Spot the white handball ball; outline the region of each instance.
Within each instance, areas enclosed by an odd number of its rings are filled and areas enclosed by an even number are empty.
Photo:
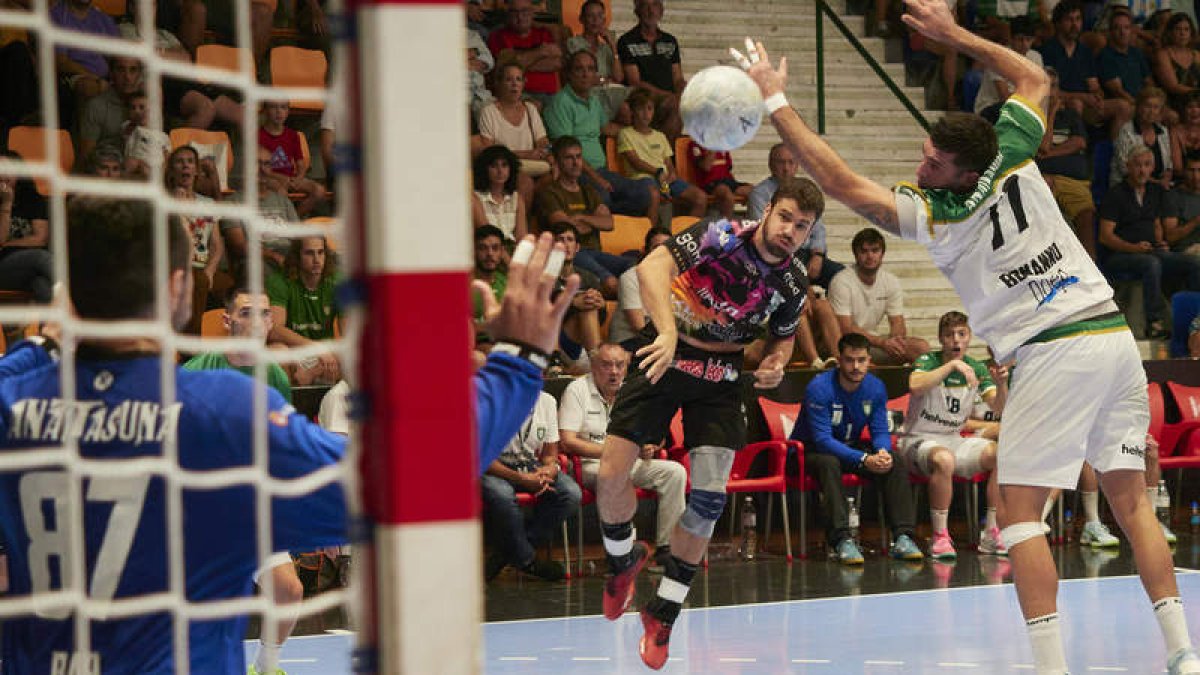
[[[764,111],[764,101],[757,85],[743,70],[731,66],[717,65],[703,69],[690,79],[682,94],[680,104],[684,133],[690,136],[701,146],[714,151],[731,151],[748,143],[755,135],[760,127]]]

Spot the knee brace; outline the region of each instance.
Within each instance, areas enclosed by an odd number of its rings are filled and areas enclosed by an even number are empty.
[[[680,527],[691,534],[704,538],[711,538],[716,522],[723,512],[726,502],[726,494],[722,492],[715,492],[693,488],[688,501],[688,505],[680,519]]]
[[[1001,539],[1008,550],[1012,550],[1017,545],[1027,540],[1044,535],[1044,530],[1041,522],[1033,521],[1014,523],[1004,528],[1000,532]]]

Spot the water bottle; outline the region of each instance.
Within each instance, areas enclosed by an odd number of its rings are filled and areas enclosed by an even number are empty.
[[[1165,527],[1169,527],[1170,515],[1170,497],[1164,480],[1160,480],[1158,484],[1155,502],[1156,515],[1161,524]]]
[[[1063,522],[1058,523],[1059,532],[1057,534],[1058,543],[1069,542],[1074,540],[1074,522],[1073,513],[1070,509],[1066,509],[1063,515]]]
[[[854,497],[847,497],[848,511],[848,525],[850,532],[850,537],[857,545],[859,537],[860,516],[857,504]]]
[[[1191,531],[1194,535],[1200,532],[1200,505],[1196,501],[1192,501],[1190,507],[1190,512],[1189,523]]]
[[[743,559],[749,561],[755,558],[757,542],[756,525],[756,512],[754,502],[750,495],[745,495],[741,517],[742,537],[742,541],[740,554]]]

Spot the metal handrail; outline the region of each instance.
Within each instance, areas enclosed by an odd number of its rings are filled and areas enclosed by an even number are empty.
[[[823,135],[826,133],[824,52],[824,16],[828,15],[835,26],[888,88],[895,97],[901,102],[916,121],[927,133],[931,128],[924,115],[912,102],[870,53],[865,48],[825,0],[816,0],[817,72],[818,132]]]

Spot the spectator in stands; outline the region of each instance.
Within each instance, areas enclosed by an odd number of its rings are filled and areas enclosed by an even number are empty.
[[[1095,241],[1095,208],[1091,188],[1089,163],[1086,152],[1087,133],[1082,118],[1073,109],[1063,106],[1059,94],[1057,73],[1051,68],[1045,68],[1052,84],[1045,106],[1046,129],[1037,154],[1037,164],[1052,192],[1060,209],[1072,225],[1077,237],[1092,258],[1096,258]]]
[[[295,209],[301,217],[306,217],[319,207],[328,204],[328,194],[319,183],[306,177],[310,162],[303,150],[303,141],[296,130],[286,126],[291,106],[287,101],[263,102],[263,121],[258,133],[258,145],[271,151],[271,167],[273,172],[286,179],[286,188],[289,193],[298,193],[304,196]]]
[[[1166,91],[1168,104],[1178,115],[1182,116],[1188,95],[1200,86],[1200,54],[1193,46],[1196,36],[1195,26],[1191,18],[1183,13],[1176,13],[1167,21],[1163,35],[1163,46],[1154,54],[1154,76],[1158,83]]]
[[[527,205],[532,200],[535,180],[550,172],[550,143],[538,108],[531,102],[522,99],[525,81],[525,74],[520,65],[515,63],[504,63],[497,69],[496,94],[497,98],[481,110],[478,117],[479,132],[485,145],[504,145],[522,161],[513,167],[514,171],[519,166],[518,190]]]
[[[81,105],[91,98],[100,94],[107,88],[108,64],[104,56],[97,52],[71,47],[57,47],[55,64],[58,77],[74,94],[76,104]],[[50,9],[50,19],[58,27],[86,33],[111,37],[120,37],[114,20],[93,5],[92,0],[58,0]]]
[[[607,342],[600,345],[592,356],[590,373],[570,383],[562,394],[558,414],[561,445],[565,453],[579,457],[582,486],[595,490],[612,406],[625,377],[630,361],[630,354],[617,344]],[[655,560],[662,566],[670,560],[670,539],[676,524],[684,510],[687,470],[678,462],[657,458],[663,447],[661,443],[643,445],[640,457],[633,465],[630,475],[634,487],[657,492],[657,522],[655,532]]]
[[[149,112],[148,99],[144,91],[138,90],[127,99],[126,118],[122,126],[122,133],[124,137],[124,156],[125,160],[124,173],[126,177],[148,180],[151,174],[152,168],[161,165],[171,150],[171,143],[168,135],[160,130],[149,128],[148,123]]]
[[[994,411],[1002,412],[1008,393],[1007,369],[987,366],[966,353],[972,337],[967,315],[953,310],[939,318],[938,337],[942,349],[924,354],[918,358],[908,380],[910,399],[897,447],[897,455],[920,474],[929,477],[929,501],[933,534],[930,555],[936,559],[953,559],[957,555],[947,525],[955,477],[970,479],[981,472],[988,472],[986,523],[979,542],[979,552],[1006,555],[1007,551],[1001,539],[996,517],[996,506],[1001,501],[996,474],[996,442],[982,438],[962,436],[976,399],[981,398]]]
[[[838,369],[817,374],[806,387],[800,418],[794,428],[791,438],[803,442],[805,449],[805,471],[819,482],[824,497],[827,544],[843,565],[863,564],[862,553],[851,535],[842,483],[843,474],[852,473],[874,481],[886,505],[887,517],[894,539],[889,552],[894,559],[921,560],[923,555],[913,539],[915,507],[906,469],[893,462],[891,435],[888,428],[887,393],[882,380],[867,372],[871,364],[870,344],[864,335],[849,332],[838,341]],[[869,430],[869,440],[861,441],[864,430]]]
[[[690,161],[696,184],[708,195],[712,196],[722,217],[727,219],[732,217],[734,207],[737,199],[747,199],[753,187],[749,184],[737,181],[732,174],[733,166],[732,155],[726,151],[714,151],[703,147],[690,139],[687,150],[688,156],[680,161]]]
[[[1200,154],[1190,154],[1185,156],[1182,172],[1182,181],[1179,186],[1167,193],[1162,214],[1162,221],[1164,236],[1172,251],[1189,255],[1200,259],[1200,199]]]
[[[271,153],[260,146],[257,150],[258,170],[256,176],[258,188],[258,215],[279,229],[275,232],[262,235],[262,253],[267,270],[282,269],[292,242],[281,234],[283,226],[301,220],[288,196],[282,180],[271,171]],[[228,269],[238,284],[246,284],[246,258],[248,254],[247,234],[245,224],[239,220],[223,219],[219,224],[221,235],[224,240]],[[230,199],[235,202],[242,202],[246,198],[240,193],[234,193]]]
[[[37,303],[49,303],[52,297],[53,273],[53,260],[48,248],[50,234],[46,200],[37,191],[32,181],[8,176],[0,176],[0,289],[27,292]],[[0,156],[13,160],[19,160],[17,154],[0,151]]]
[[[1044,64],[1055,69],[1060,77],[1060,88],[1063,104],[1081,115],[1088,125],[1107,123],[1111,135],[1115,136],[1117,130],[1131,118],[1133,106],[1120,98],[1105,99],[1098,78],[1094,56],[1088,48],[1080,43],[1079,38],[1083,24],[1082,5],[1076,0],[1062,0],[1053,10],[1054,37],[1043,44],[1040,50]]]
[[[30,41],[30,31],[14,27],[1,27],[0,32],[0,90],[5,93],[0,99],[0,130],[20,125],[36,125],[40,122],[41,102],[39,77],[34,51]],[[6,0],[1,6],[6,5],[12,9],[30,11],[31,0]]]
[[[525,90],[531,97],[545,104],[560,88],[558,74],[563,68],[563,54],[553,34],[546,28],[533,25],[534,11],[531,0],[508,0],[508,24],[504,27],[491,32],[488,37],[488,45],[497,63],[501,64],[515,60],[527,73]]]
[[[1110,20],[1108,44],[1098,54],[1098,74],[1107,97],[1121,99],[1132,105],[1142,88],[1153,85],[1153,76],[1146,56],[1134,43],[1136,32],[1132,17],[1128,12],[1115,12]]]
[[[607,155],[602,136],[616,137],[621,127],[610,122],[605,106],[592,92],[596,79],[596,61],[589,51],[581,51],[569,56],[568,83],[548,104],[544,112],[544,118],[551,140],[570,135],[581,145],[584,162],[582,169],[585,181],[594,187],[606,206],[613,212],[625,215],[641,215],[646,212],[656,186],[627,179],[607,167]]]
[[[487,283],[490,287],[494,297],[498,302],[502,299],[507,285],[507,274],[505,261],[504,234],[498,227],[486,224],[475,229],[474,236],[474,266],[471,278]],[[485,353],[489,351],[493,339],[483,332],[485,300],[473,291],[473,318],[476,331],[476,349]]]
[[[555,400],[550,394],[541,391],[534,409],[516,436],[480,478],[483,506],[484,531],[492,550],[485,563],[485,580],[489,582],[510,565],[528,575],[548,581],[559,581],[565,576],[565,570],[559,561],[537,559],[536,549],[552,539],[567,518],[578,509],[582,493],[573,479],[561,471],[558,460],[560,441]],[[533,514],[528,525],[517,501],[517,493],[535,495]]]
[[[636,89],[627,100],[633,119],[633,126],[622,128],[617,137],[617,148],[624,175],[634,181],[649,181],[651,186],[658,186],[659,190],[651,190],[651,199],[645,215],[652,223],[657,221],[659,216],[660,194],[672,199],[675,215],[703,216],[707,208],[707,196],[701,189],[679,178],[673,159],[673,147],[666,135],[650,126],[655,110],[655,105],[651,95],[646,89]]]
[[[641,296],[637,269],[635,265],[619,276],[619,288],[617,296],[617,310],[609,325],[608,341],[622,345],[635,336],[646,326],[647,318]],[[672,236],[669,229],[656,225],[648,231],[645,237],[641,259],[645,258],[651,251],[667,242]]]
[[[664,9],[663,0],[635,0],[635,12],[639,23],[619,38],[617,45],[617,55],[623,66],[626,84],[632,88],[648,89],[654,96],[656,111],[654,126],[665,133],[671,141],[682,134],[682,123],[679,111],[679,100],[686,83],[682,72],[680,46],[675,37],[659,28]]]
[[[293,239],[282,273],[269,273],[263,284],[268,293],[274,314],[275,329],[272,333],[272,339],[290,346],[303,346],[313,341],[333,339],[343,318],[334,293],[338,280],[336,257],[329,252],[327,238],[318,236]],[[332,377],[327,381],[334,382],[341,377]]]
[[[834,312],[840,321],[842,334],[858,333],[869,341],[872,362],[878,364],[908,364],[930,349],[924,339],[907,336],[903,302],[903,291],[897,278],[889,272],[881,269],[887,243],[877,229],[868,227],[858,232],[851,241],[855,264],[838,273],[830,284],[828,296]],[[888,323],[888,335],[875,333],[885,316]]]
[[[139,60],[128,57],[114,56],[108,58],[107,77],[111,84],[101,93],[84,103],[80,117],[77,143],[80,160],[87,158],[98,145],[105,144],[121,150],[126,146],[125,125],[132,98],[143,91],[143,67]]]
[[[571,374],[581,374],[587,371],[589,357],[601,342],[600,327],[603,322],[602,314],[607,310],[605,300],[600,291],[600,282],[595,276],[586,270],[575,267],[574,262],[580,249],[578,243],[579,233],[571,222],[558,222],[551,229],[555,238],[555,243],[562,245],[565,252],[565,260],[556,290],[561,288],[566,279],[572,274],[577,274],[580,279],[579,288],[563,320],[560,342],[560,352],[565,358],[566,369]]]
[[[124,158],[118,149],[106,147],[98,147],[88,158],[88,173],[95,176],[104,178],[119,179],[123,177]]]
[[[1151,86],[1142,89],[1138,94],[1134,118],[1122,126],[1115,141],[1109,185],[1114,185],[1125,179],[1125,169],[1133,148],[1145,148],[1150,149],[1154,162],[1151,178],[1165,189],[1170,189],[1173,176],[1173,167],[1171,153],[1171,144],[1168,129],[1160,122],[1166,99],[1161,89]]]
[[[1200,358],[1200,315],[1196,315],[1192,320],[1189,326],[1189,332],[1187,340],[1188,357],[1195,359]]]
[[[1016,2],[999,2],[995,0],[980,0],[976,5],[976,25],[983,24],[978,32],[988,39],[999,44],[1009,44],[1018,27],[1036,29],[1042,4],[1039,0]]]
[[[482,36],[475,30],[467,29],[467,59],[468,81],[468,99],[472,115],[477,116],[482,109],[495,99],[487,84],[487,80],[495,65],[495,61]]]
[[[994,123],[999,115],[999,108],[1013,92],[1013,84],[993,71],[985,71],[974,104],[974,112]],[[1031,48],[1036,36],[1036,25],[1026,17],[1017,17],[1011,24],[1010,36],[1007,42],[1012,50],[1024,56],[1033,63],[1042,65],[1041,53]]]
[[[510,149],[502,145],[494,145],[483,150],[473,163],[473,180],[472,211],[473,225],[477,228],[487,224],[494,225],[502,231],[505,241],[514,243],[529,233],[526,214],[526,201],[517,189],[517,175],[522,162]]]
[[[630,267],[630,261],[602,251],[599,232],[612,230],[614,226],[612,215],[592,186],[580,180],[586,165],[581,143],[572,136],[562,136],[555,141],[554,154],[558,169],[558,179],[540,187],[537,193],[534,210],[541,230],[552,230],[556,224],[565,223],[571,225],[578,239],[579,251],[575,258],[575,267],[588,272],[596,278],[606,297],[615,298],[617,290],[617,277]]]
[[[1163,296],[1163,278],[1177,280],[1188,290],[1200,290],[1200,259],[1185,254],[1169,251],[1163,232],[1162,222],[1164,191],[1160,184],[1149,181],[1155,160],[1149,148],[1140,147],[1133,150],[1128,160],[1126,180],[1109,190],[1100,210],[1099,242],[1102,248],[1101,268],[1110,279],[1140,280],[1142,284],[1147,324],[1145,333],[1148,339],[1160,339],[1168,336],[1166,325],[1167,311]]]
[[[605,103],[609,118],[626,125],[633,121],[627,106],[623,105],[631,89],[623,84],[625,78],[622,64],[617,56],[614,37],[609,29],[605,3],[601,0],[586,0],[580,10],[580,19],[583,29],[583,35],[569,37],[566,42],[567,55],[586,50],[591,52],[597,61],[598,83],[592,92]]]
[[[1188,95],[1186,103],[1179,123],[1170,130],[1170,135],[1172,146],[1172,164],[1178,171],[1183,166],[1185,155],[1200,152],[1200,90]]]
[[[200,207],[194,212],[179,214],[192,239],[192,264],[194,284],[192,307],[192,316],[185,329],[186,333],[199,334],[203,312],[207,309],[209,294],[214,291],[222,297],[229,284],[217,276],[220,263],[224,255],[224,243],[215,218],[202,212],[203,204],[213,203],[211,198],[197,192],[196,185],[200,162],[198,152],[192,146],[180,146],[171,153],[166,161],[165,182],[167,191],[174,199],[195,201]]]

